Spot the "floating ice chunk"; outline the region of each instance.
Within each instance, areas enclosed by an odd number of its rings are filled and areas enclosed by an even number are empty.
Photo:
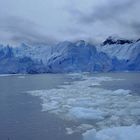
[[[69,114],[68,115],[72,117],[74,117],[78,119],[91,119],[100,120],[104,119],[105,113],[99,110],[100,109],[96,110],[95,110],[91,108],[77,107],[73,107],[73,108],[69,110]]]
[[[140,126],[124,126],[120,127],[108,128],[98,131],[97,133],[95,129],[89,130],[83,134],[83,139],[86,140],[140,140]]]
[[[71,127],[73,128],[65,128],[66,130],[66,134],[70,135],[74,133],[81,133],[82,131],[82,133],[88,130],[93,129],[93,125],[87,124],[80,124],[82,125]]]
[[[88,130],[93,128],[93,126],[89,124],[82,124],[75,129],[79,132]]]
[[[53,101],[48,104],[45,103],[41,105],[43,106],[42,112],[43,111],[49,111],[53,110],[58,109],[59,105],[58,102],[54,101]]]
[[[66,128],[66,134],[69,135],[73,134],[75,132],[71,129],[73,128]]]
[[[0,77],[3,77],[12,76],[12,74],[0,74]]]
[[[102,85],[98,82],[93,82],[95,83],[91,83],[91,86],[98,86]]]
[[[90,130],[86,131],[88,132],[83,133],[83,140],[98,140],[96,136],[96,130],[94,129]]]
[[[0,77],[4,77],[15,76],[20,76],[22,74],[0,74]]]
[[[107,81],[112,81],[116,80],[110,77],[94,77],[96,78],[92,78],[100,82]],[[118,80],[118,79],[117,78],[117,80]]]
[[[82,98],[79,97],[77,100],[77,98],[73,98],[67,99],[67,104],[69,105],[81,107],[88,106],[93,106],[94,104],[90,98],[89,97],[87,98],[88,97]]]
[[[113,91],[114,94],[119,95],[127,95],[131,93],[131,91],[129,90],[120,89]]]
[[[18,76],[18,78],[23,79],[26,77],[24,76]]]

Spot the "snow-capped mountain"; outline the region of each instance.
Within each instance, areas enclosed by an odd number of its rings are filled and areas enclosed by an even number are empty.
[[[24,43],[17,47],[13,47],[0,45],[0,73],[38,73],[51,72],[49,73],[75,72],[84,71],[82,72],[105,71],[140,71],[140,40],[133,41],[133,40],[116,39],[116,38],[109,37],[108,39],[104,41],[101,45],[95,46],[89,43],[82,40],[75,42],[71,42],[67,41],[58,43],[57,45],[49,46],[31,46],[24,44]]]
[[[107,53],[111,58],[116,57],[120,60],[129,60],[133,58],[135,58],[139,55],[140,51],[140,40],[132,41],[134,40],[117,39],[119,38],[116,38],[110,37],[106,39],[102,44],[97,47],[98,51],[101,51]]]
[[[121,67],[122,67],[122,71],[123,69],[126,70],[138,70],[139,72],[140,68],[140,39],[136,40],[132,40],[120,39],[112,37],[110,37],[106,39],[101,45],[97,46],[97,50],[100,52],[104,52],[105,53],[112,59],[117,59],[119,63],[120,62],[123,62],[120,67],[119,65],[118,68]],[[118,65],[116,64],[115,64],[116,66]]]

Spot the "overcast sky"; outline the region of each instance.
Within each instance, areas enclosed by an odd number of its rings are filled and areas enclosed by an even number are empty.
[[[28,43],[44,43],[49,42],[49,43],[58,41],[71,40],[75,40],[82,39],[93,42],[98,42],[102,41],[106,38],[111,35],[117,35],[121,37],[128,38],[140,38],[140,0],[0,0],[0,42],[9,43],[19,43],[23,42]]]

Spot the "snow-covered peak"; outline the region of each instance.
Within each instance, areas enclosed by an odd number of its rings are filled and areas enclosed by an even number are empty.
[[[56,46],[60,47],[67,46],[71,45],[73,43],[69,41],[62,41],[64,42],[59,42]]]
[[[102,45],[106,45],[119,44],[123,45],[124,44],[130,44],[134,42],[135,41],[121,38],[114,36],[109,36],[103,43]]]
[[[119,39],[115,37],[110,37],[106,39],[101,45],[97,46],[97,50],[103,52],[107,54],[112,58],[116,58],[115,57],[120,60],[126,60],[135,59],[140,53],[140,40],[131,40],[123,39],[119,38]]]
[[[89,43],[83,40],[80,40],[75,43],[77,47],[78,46],[87,46],[88,44]]]
[[[140,42],[140,38],[136,40],[136,42]]]

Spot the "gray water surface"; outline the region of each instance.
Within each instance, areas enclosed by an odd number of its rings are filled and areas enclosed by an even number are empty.
[[[42,112],[41,110],[40,99],[32,96],[26,93],[26,91],[32,90],[47,89],[56,87],[58,84],[62,84],[65,81],[69,81],[69,79],[63,75],[51,75],[48,74],[44,75],[40,75],[12,76],[8,76],[0,77],[0,140],[8,140],[8,138],[11,140],[69,140],[73,139],[77,140],[81,138],[78,134],[69,136],[65,134],[65,125],[68,123],[63,121],[57,117],[53,115],[51,115],[46,112]]]
[[[54,115],[47,112],[42,111],[41,103],[42,101],[37,97],[32,96],[25,91],[38,90],[56,88],[57,86],[65,83],[66,82],[70,82],[73,80],[80,80],[78,79],[72,79],[70,76],[61,74],[41,74],[39,75],[24,75],[4,76],[0,76],[0,140],[57,140],[82,140],[82,137],[80,133],[75,133],[71,135],[66,134],[65,128],[70,126],[78,122],[67,121],[63,120],[57,116]],[[95,74],[89,74],[87,75],[95,77],[106,76],[116,78],[121,78],[125,80],[119,81],[110,81],[102,83],[102,87],[108,89],[130,89],[135,93],[140,95],[140,73],[99,73]]]

